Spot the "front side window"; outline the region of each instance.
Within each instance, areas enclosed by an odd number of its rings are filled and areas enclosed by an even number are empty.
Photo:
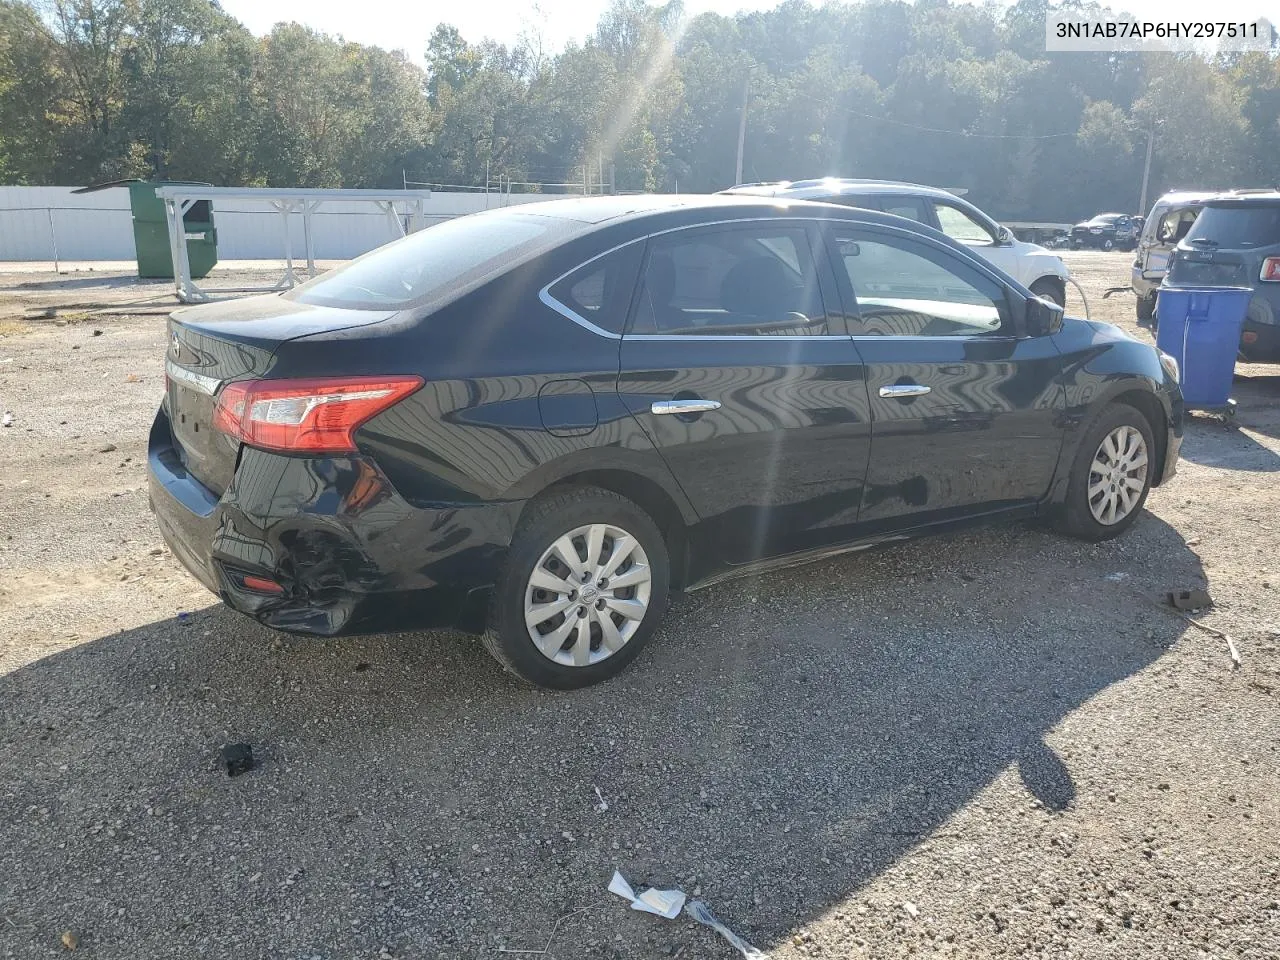
[[[401,309],[444,298],[461,291],[504,270],[525,257],[547,250],[574,229],[570,221],[503,212],[459,217],[419,231],[380,248],[293,289],[285,298],[318,305],[375,309]]]
[[[863,336],[963,337],[1000,334],[1003,324],[1004,290],[999,284],[944,251],[898,237],[837,230],[834,240],[852,286],[860,317],[853,333]]]
[[[732,226],[682,231],[652,238],[631,332],[642,335],[826,335],[828,328],[813,252],[804,226]]]
[[[944,203],[935,203],[935,211],[941,231],[950,238],[969,245],[992,244],[994,239],[986,227],[960,208]]]

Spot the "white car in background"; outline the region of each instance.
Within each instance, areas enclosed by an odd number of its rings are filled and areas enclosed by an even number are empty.
[[[829,202],[889,213],[917,221],[938,230],[971,249],[1040,297],[1065,307],[1065,288],[1069,273],[1060,257],[1040,245],[1019,241],[1008,229],[997,223],[976,207],[950,191],[922,185],[881,180],[824,178],[811,180],[745,184],[721,192]]]

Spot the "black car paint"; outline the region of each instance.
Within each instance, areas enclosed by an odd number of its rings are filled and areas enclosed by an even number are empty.
[[[178,349],[215,354],[202,313],[250,356],[250,375],[280,378],[374,372],[423,375],[424,387],[359,429],[357,454],[341,457],[284,456],[241,446],[225,490],[211,489],[189,470],[174,435],[169,398],[157,416],[150,443],[151,497],[162,528],[180,559],[229,604],[275,628],[318,634],[443,625],[482,630],[487,602],[526,501],[567,478],[611,486],[640,503],[672,537],[675,585],[689,589],[732,573],[875,544],[994,514],[1031,517],[1060,503],[1083,424],[1109,401],[1126,392],[1150,407],[1161,455],[1156,482],[1171,474],[1181,434],[1180,397],[1152,350],[1115,330],[1068,318],[1053,337],[1020,337],[1018,313],[1028,292],[937,232],[885,215],[822,204],[741,203],[681,206],[608,221],[421,318],[412,311],[281,339],[264,364],[263,326],[237,326],[235,305],[176,315],[172,328]],[[828,340],[625,339],[575,322],[536,294],[589,258],[657,232],[715,221],[781,217],[863,224],[925,236],[1005,285],[1012,317],[1009,337],[923,342],[851,337],[838,328]],[[647,413],[648,403],[693,392],[706,397],[713,381],[725,406],[690,423]],[[904,377],[945,383],[936,397],[882,401],[871,388]],[[272,297],[281,331],[295,333],[313,308]],[[245,574],[270,575],[286,587],[282,597],[244,589]],[[827,311],[836,328],[857,309],[840,288]],[[875,454],[877,439],[892,446],[883,461]],[[270,310],[249,300],[244,316]]]

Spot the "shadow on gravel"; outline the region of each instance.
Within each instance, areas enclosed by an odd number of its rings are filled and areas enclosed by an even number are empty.
[[[1196,464],[1230,470],[1267,473],[1280,471],[1280,455],[1257,441],[1237,427],[1273,438],[1280,437],[1280,376],[1256,375],[1245,377],[1237,375],[1231,393],[1239,406],[1234,424],[1210,414],[1192,414],[1188,418],[1181,457]]]
[[[438,634],[314,641],[284,639],[220,608],[98,639],[0,678],[0,954],[49,952],[69,927],[94,957],[184,956],[374,957],[384,945],[398,957],[493,956],[497,947],[541,949],[560,915],[594,905],[557,929],[552,955],[566,957],[729,956],[711,932],[685,921],[668,923],[629,911],[604,889],[615,866],[635,882],[697,888],[727,925],[765,949],[843,901],[922,842],[1015,763],[1026,792],[1026,816],[1049,818],[1073,802],[1078,785],[1044,738],[1068,713],[1155,661],[1185,626],[1136,599],[1203,580],[1197,559],[1173,529],[1149,514],[1121,541],[1091,547],[1018,526],[932,540],[732,583],[685,598],[629,673],[600,687],[565,695],[525,689],[505,677],[472,641]],[[254,743],[258,768],[233,780],[217,767],[218,747],[237,739]]]

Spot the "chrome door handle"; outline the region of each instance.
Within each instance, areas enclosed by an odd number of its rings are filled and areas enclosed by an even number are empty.
[[[651,404],[651,413],[655,415],[680,414],[698,414],[719,409],[721,405],[720,401],[697,399],[681,399],[679,400],[656,401]]]
[[[913,383],[906,384],[895,384],[880,387],[878,393],[881,398],[905,398],[926,395],[931,392],[931,387]]]

